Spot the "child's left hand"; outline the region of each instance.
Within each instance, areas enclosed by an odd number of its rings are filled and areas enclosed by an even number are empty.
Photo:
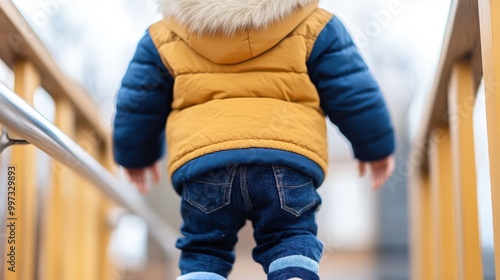
[[[395,162],[394,158],[392,155],[380,160],[369,162],[365,162],[359,161],[359,172],[360,176],[364,176],[366,172],[366,164],[369,164],[372,172],[372,188],[376,190],[380,188],[384,184],[394,171],[395,166]]]
[[[146,182],[146,176],[148,172],[152,172],[154,183],[158,184],[160,181],[160,166],[159,161],[149,166],[142,168],[125,168],[125,173],[129,182],[130,182],[136,186],[140,193],[146,194],[150,190]]]

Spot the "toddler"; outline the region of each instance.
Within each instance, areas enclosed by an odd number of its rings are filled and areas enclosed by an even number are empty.
[[[238,232],[248,219],[253,225],[256,244],[252,257],[263,266],[269,280],[297,278],[310,280],[319,279],[318,266],[324,245],[318,240],[315,213],[321,201],[316,189],[322,184],[328,167],[326,115],[351,142],[354,155],[358,160],[361,176],[365,173],[366,165],[371,168],[374,188],[381,187],[393,171],[394,134],[389,114],[380,90],[348,33],[338,18],[318,7],[317,0],[159,0],[160,8],[164,18],[149,27],[141,41],[125,75],[117,97],[113,136],[115,158],[141,192],[147,192],[145,176],[149,172],[159,178],[158,161],[164,155],[167,142],[168,172],[174,188],[181,197],[182,235],[176,245],[181,251],[179,280],[198,279],[226,279],[235,260],[234,251]]]

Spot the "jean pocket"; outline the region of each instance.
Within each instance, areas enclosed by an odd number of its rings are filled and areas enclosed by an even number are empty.
[[[211,213],[230,204],[231,188],[236,168],[236,165],[229,168],[217,169],[209,172],[183,183],[183,198],[190,204],[207,214]]]
[[[280,201],[281,209],[290,213],[298,217],[303,213],[314,207],[321,205],[321,199],[318,193],[317,193],[315,184],[312,178],[297,170],[280,166],[273,166],[273,170],[277,183],[278,192]]]

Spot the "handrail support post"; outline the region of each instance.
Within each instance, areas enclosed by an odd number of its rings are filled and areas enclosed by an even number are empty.
[[[0,135],[0,153],[1,155],[3,151],[9,147],[15,145],[23,145],[30,144],[28,141],[24,140],[14,139],[10,138],[8,133],[6,129],[3,127],[2,127]]]

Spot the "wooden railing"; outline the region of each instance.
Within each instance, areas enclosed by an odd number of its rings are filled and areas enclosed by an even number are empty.
[[[451,10],[438,68],[418,132],[413,144],[410,158],[411,172],[410,199],[411,255],[412,279],[483,279],[483,273],[477,199],[476,168],[474,146],[473,115],[475,100],[481,80],[484,81],[487,115],[491,178],[491,191],[494,226],[496,279],[500,279],[500,0],[454,0],[451,4]]]
[[[140,215],[154,227],[153,234],[159,239],[171,238],[170,232],[144,205],[131,201],[130,197],[111,188],[117,186],[102,173],[91,180],[88,176],[83,177],[76,174],[87,174],[104,166],[109,169],[114,169],[111,155],[110,132],[102,127],[98,112],[98,107],[80,85],[65,76],[56,64],[44,45],[35,34],[11,1],[0,0],[0,59],[13,70],[15,82],[14,91],[28,103],[33,104],[35,92],[42,87],[55,101],[55,124],[57,128],[74,141],[101,164],[97,169],[93,169],[77,158],[82,164],[73,166],[69,163],[52,163],[50,189],[41,193],[38,187],[42,182],[37,182],[37,163],[36,146],[53,156],[60,153],[54,146],[45,150],[36,135],[13,127],[16,123],[3,124],[9,131],[11,137],[29,140],[32,145],[15,146],[10,149],[10,164],[0,169],[9,170],[0,175],[0,185],[11,184],[12,188],[1,191],[6,193],[0,196],[6,200],[0,202],[1,212],[5,215],[1,231],[6,233],[0,240],[1,279],[11,280],[104,279],[121,279],[120,274],[113,271],[113,266],[109,261],[108,245],[112,228],[109,221],[109,211],[116,206],[123,206]],[[167,242],[159,242],[167,254],[174,249],[172,238]],[[15,229],[5,231],[4,221],[15,222]],[[48,128],[47,135],[55,133]],[[16,243],[8,242],[10,236]],[[12,202],[9,209],[8,198]],[[22,115],[26,112],[15,111]],[[14,262],[9,263],[12,255]],[[80,168],[87,168],[83,173]],[[166,244],[171,243],[171,249]]]

